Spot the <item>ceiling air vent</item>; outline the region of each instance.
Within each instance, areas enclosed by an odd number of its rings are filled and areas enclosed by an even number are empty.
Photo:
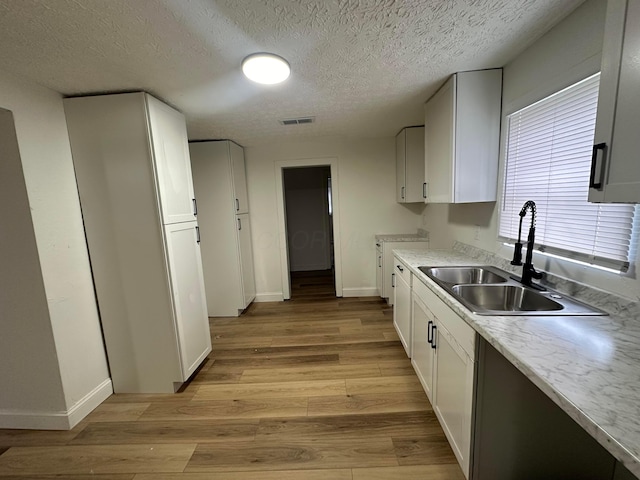
[[[279,120],[281,124],[286,126],[289,125],[298,125],[314,123],[315,121],[315,117],[302,117],[298,118],[288,119]]]

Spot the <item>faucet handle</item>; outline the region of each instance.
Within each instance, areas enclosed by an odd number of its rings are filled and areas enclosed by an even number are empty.
[[[522,252],[523,244],[520,242],[516,242],[514,248],[514,253],[512,261],[510,263],[517,266],[522,265]]]

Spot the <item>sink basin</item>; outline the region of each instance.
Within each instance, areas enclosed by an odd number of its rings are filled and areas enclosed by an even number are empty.
[[[564,306],[548,297],[548,296],[518,285],[457,285],[452,288],[452,292],[460,299],[472,306],[474,311],[485,310],[483,311],[506,312],[552,312],[563,310]]]
[[[550,289],[536,289],[524,286],[507,272],[489,265],[482,266],[419,266],[419,270],[450,294],[464,306],[475,314],[484,315],[517,316],[527,316],[608,315],[607,313],[570,297]]]
[[[440,282],[452,285],[467,284],[497,284],[507,282],[507,277],[500,274],[492,267],[419,267],[420,270],[428,276]]]

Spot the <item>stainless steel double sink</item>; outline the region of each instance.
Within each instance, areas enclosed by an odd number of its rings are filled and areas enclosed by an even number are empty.
[[[421,266],[420,270],[448,292],[473,313],[484,315],[518,316],[527,315],[609,315],[603,311],[565,295],[549,289],[539,290],[527,287],[521,284],[507,272],[492,266],[457,266],[435,267]]]

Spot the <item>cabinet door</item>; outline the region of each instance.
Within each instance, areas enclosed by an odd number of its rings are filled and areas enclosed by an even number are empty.
[[[424,183],[425,174],[424,127],[409,127],[404,129],[406,133],[405,146],[405,202],[410,203],[422,203],[426,197],[426,186]]]
[[[405,203],[406,185],[405,153],[406,149],[406,134],[404,129],[396,135],[396,201],[399,203]]]
[[[239,259],[241,268],[242,287],[242,291],[243,304],[240,309],[246,308],[252,302],[255,297],[255,282],[252,249],[252,244],[250,222],[249,214],[237,215],[236,221],[238,232]]]
[[[249,213],[246,175],[244,152],[242,148],[233,142],[229,142],[233,177],[233,186],[235,198],[234,199],[235,202],[234,209],[237,214]]]
[[[640,55],[640,3],[636,1],[612,0],[608,4],[604,43],[601,81],[594,144],[602,148],[594,148],[594,156],[589,194],[589,202],[640,202],[640,163],[637,159],[637,153],[640,149],[640,137],[637,133],[637,126],[640,122]]]
[[[183,377],[183,382],[191,375],[211,350],[211,342],[205,295],[200,249],[196,221],[187,223],[173,224],[165,227],[168,259],[170,272],[171,286],[175,312],[175,318]]]
[[[427,197],[425,201],[436,203],[449,203],[453,201],[453,161],[455,137],[454,133],[456,76],[454,74],[445,84],[426,104],[425,109],[425,173]]]
[[[412,347],[411,351],[412,355],[412,364],[429,400],[433,402],[433,379],[434,355],[435,351],[429,341],[431,337],[433,324],[435,320],[433,315],[420,297],[413,291],[411,312],[412,322]]]
[[[380,297],[384,298],[383,291],[383,263],[382,252],[381,247],[376,249],[376,286],[378,293]]]
[[[411,307],[410,302],[411,293],[409,284],[400,272],[400,268],[404,269],[404,273],[409,273],[404,266],[396,266],[395,275],[395,285],[394,318],[394,325],[399,337],[408,356],[411,357],[411,322],[410,311]]]
[[[437,322],[433,337],[436,349],[433,404],[434,410],[441,424],[464,473],[468,478],[470,451],[474,364],[467,354],[457,343],[449,331],[443,327],[441,322]]]
[[[154,160],[162,214],[164,224],[194,221],[195,217],[194,193],[185,120],[182,114],[147,94],[147,100]]]

